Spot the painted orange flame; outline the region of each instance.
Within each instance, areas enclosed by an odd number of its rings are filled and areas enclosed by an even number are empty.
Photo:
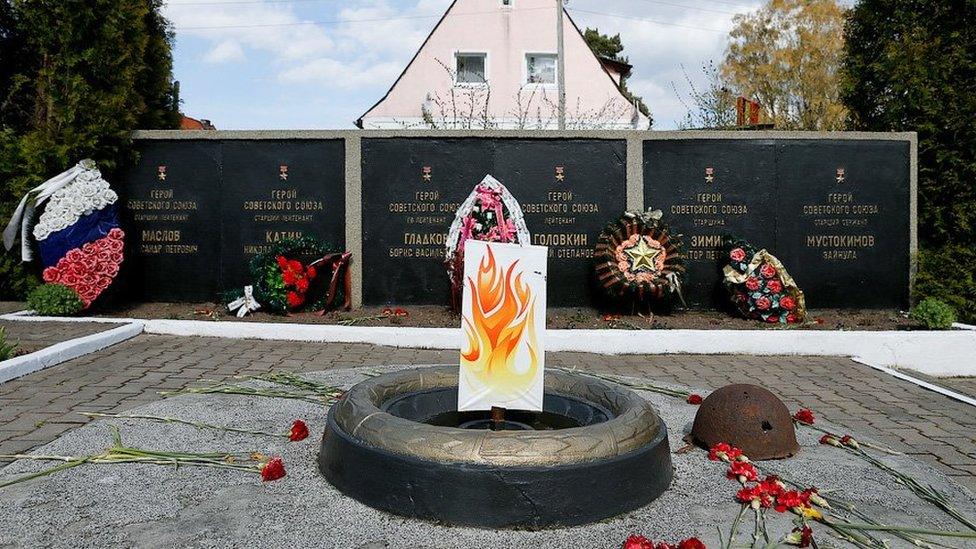
[[[534,304],[535,300],[528,285],[522,282],[522,273],[516,271],[518,261],[511,262],[503,274],[496,263],[492,249],[488,245],[486,257],[482,259],[477,272],[477,281],[472,277],[467,277],[471,297],[470,318],[466,315],[463,319],[464,331],[468,341],[468,350],[461,353],[461,365],[488,389],[507,396],[516,396],[530,387],[539,367],[538,346],[536,335]],[[519,363],[520,350],[524,349],[527,354],[527,361]]]

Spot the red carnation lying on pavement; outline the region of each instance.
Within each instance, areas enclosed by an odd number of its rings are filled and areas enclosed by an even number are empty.
[[[698,394],[690,394],[687,398],[687,403],[694,405],[700,405],[703,400],[702,396]]]
[[[797,546],[803,548],[811,546],[813,541],[813,530],[808,526],[804,526],[801,528],[794,528],[792,532],[783,541],[784,543]]]
[[[736,460],[743,456],[741,449],[732,446],[724,442],[720,442],[713,446],[709,451],[709,460],[714,461],[724,461],[728,462]]]
[[[814,415],[810,409],[800,409],[793,416],[796,421],[803,424],[808,425],[812,425],[815,423],[815,419]]]
[[[640,535],[630,535],[623,545],[623,549],[654,549],[653,543],[645,537]]]
[[[704,543],[697,538],[693,537],[680,542],[676,545],[669,544],[663,541],[656,544],[652,541],[641,535],[631,535],[623,545],[623,549],[707,549]]]
[[[288,439],[292,442],[295,442],[303,440],[309,436],[309,430],[306,423],[300,419],[293,422]]]
[[[738,480],[743,483],[747,481],[754,481],[758,479],[758,472],[755,466],[746,461],[733,461],[727,473],[728,478],[734,480]]]
[[[286,472],[284,467],[283,460],[279,457],[273,458],[264,465],[261,471],[261,476],[264,481],[272,481],[280,479],[286,476]]]

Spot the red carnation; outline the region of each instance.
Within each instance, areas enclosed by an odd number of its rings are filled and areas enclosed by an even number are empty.
[[[727,478],[734,480],[738,480],[741,482],[750,481],[754,481],[758,479],[758,472],[756,468],[752,463],[745,461],[733,461],[727,473]]]
[[[815,422],[815,417],[811,410],[805,408],[799,410],[794,414],[793,418],[798,422],[807,425],[813,425]]]
[[[789,296],[784,296],[780,301],[780,306],[785,309],[792,310],[796,307],[796,303],[793,297]]]
[[[771,507],[773,502],[771,495],[767,492],[762,484],[757,484],[750,487],[745,487],[739,490],[736,495],[736,499],[742,503],[747,503],[756,508],[762,507],[767,508]]]
[[[746,288],[751,291],[755,291],[759,289],[760,285],[759,279],[753,276],[751,276],[746,279],[745,284]]]
[[[287,301],[289,308],[296,308],[302,305],[304,300],[302,296],[295,292],[289,291],[287,294]]]
[[[317,277],[317,272],[314,266],[309,266],[306,271],[306,275],[309,279],[313,279]]]
[[[767,287],[770,292],[774,293],[780,293],[783,288],[782,283],[776,279],[772,279],[767,282]]]
[[[785,491],[777,497],[775,508],[776,511],[782,513],[790,509],[807,506],[808,502],[801,494],[800,492],[794,491]]]
[[[630,535],[623,545],[623,549],[654,549],[654,544],[644,536],[640,535]]]
[[[744,260],[746,255],[744,250],[741,248],[735,248],[730,251],[729,257],[732,261],[738,263]]]
[[[813,530],[808,526],[805,525],[800,528],[794,528],[791,533],[786,539],[786,543],[803,548],[810,547],[813,542]]]
[[[287,259],[283,256],[278,255],[276,259],[278,265],[280,269],[284,270],[287,269],[288,264]]]
[[[690,394],[687,398],[687,403],[694,405],[700,405],[703,400],[702,396],[698,394]]]
[[[776,497],[785,492],[785,486],[777,475],[769,475],[759,483],[764,493],[772,497]]]
[[[277,480],[286,476],[286,473],[282,459],[279,457],[275,457],[266,463],[261,470],[261,474],[263,481],[272,481]]]
[[[292,271],[288,270],[284,270],[282,273],[282,279],[283,283],[287,286],[291,286],[296,284],[296,279],[295,275]]]
[[[306,423],[299,419],[292,424],[289,436],[290,442],[295,442],[303,440],[309,436],[309,430]]]
[[[734,461],[743,455],[741,449],[732,446],[724,442],[720,442],[713,446],[709,451],[709,460],[714,461]]]
[[[797,318],[795,314],[791,313],[786,316],[786,322],[791,324],[797,322]]]
[[[304,278],[300,278],[295,281],[295,285],[299,292],[304,293],[308,290],[309,284],[308,279]]]
[[[707,549],[704,543],[697,538],[693,537],[682,541],[678,545],[678,549]]]
[[[772,304],[769,298],[764,296],[760,296],[755,302],[756,308],[760,310],[768,310]]]
[[[666,542],[660,541],[662,542],[658,542],[655,546],[654,549],[676,549],[675,547],[670,544]]]
[[[297,260],[290,260],[286,263],[288,263],[288,268],[299,273],[302,272],[303,268],[302,264]]]

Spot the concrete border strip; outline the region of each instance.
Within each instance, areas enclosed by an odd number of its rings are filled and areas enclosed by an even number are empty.
[[[818,330],[697,330],[677,329],[640,332],[617,330],[547,330],[547,350],[604,354],[731,354],[856,357],[874,366],[912,369],[931,376],[976,376],[976,333],[969,330],[934,331],[840,331]],[[146,334],[341,343],[364,343],[405,348],[458,349],[460,340],[459,328],[372,327],[260,322],[151,319],[147,320],[66,318],[26,316],[24,312],[1,316],[0,319],[30,321],[91,321],[121,323],[140,323]]]
[[[26,375],[106,348],[139,335],[143,332],[143,322],[132,322],[108,330],[58,343],[34,352],[0,362],[0,384]]]
[[[882,366],[878,366],[858,358],[853,358],[854,361],[872,368],[879,371],[937,393],[957,401],[974,406],[976,406],[976,399],[949,389],[924,381],[894,369]]]

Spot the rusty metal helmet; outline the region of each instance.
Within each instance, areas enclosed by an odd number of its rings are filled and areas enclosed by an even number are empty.
[[[787,458],[796,454],[799,450],[792,418],[786,405],[773,393],[759,386],[748,384],[731,384],[723,387],[711,393],[702,403],[695,417],[691,434],[695,443],[709,448],[722,441],[740,448],[751,459],[758,460]]]

